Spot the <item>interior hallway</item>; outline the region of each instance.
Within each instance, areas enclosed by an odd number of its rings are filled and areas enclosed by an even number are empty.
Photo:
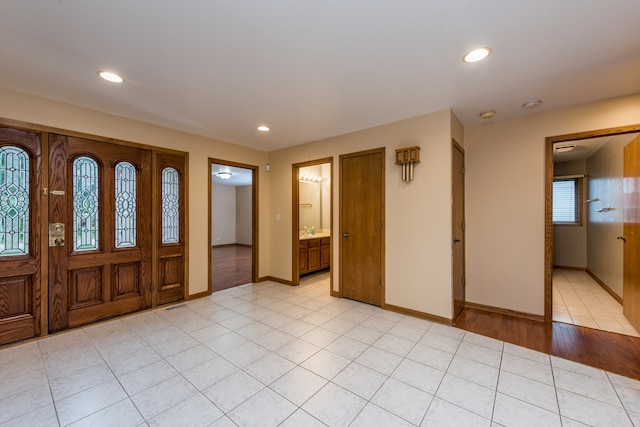
[[[553,269],[553,321],[573,324],[636,337],[640,337],[640,332],[636,330],[624,316],[622,305],[607,292],[588,274],[584,271],[561,269]]]
[[[209,425],[218,426],[337,426],[544,425],[606,425],[629,426],[640,423],[640,381],[586,366],[467,331],[391,312],[350,300],[328,296],[328,274],[308,276],[298,288],[270,282],[240,286],[168,308],[147,311],[36,340],[0,350],[0,425],[21,426],[95,425],[142,426]]]

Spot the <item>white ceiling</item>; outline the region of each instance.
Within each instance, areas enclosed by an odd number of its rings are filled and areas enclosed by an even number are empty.
[[[535,1],[475,0],[191,0],[187,1],[163,0],[2,0],[0,7],[0,86],[268,151],[362,129],[451,107],[466,126],[481,122],[477,114],[490,108],[498,111],[494,121],[597,100],[640,92],[640,0],[539,0]],[[464,64],[460,59],[467,49],[489,45],[494,52],[484,63]],[[125,76],[125,85],[112,85],[97,78],[97,70],[112,70]],[[540,97],[544,102],[537,110],[522,110],[523,101]],[[264,122],[272,127],[270,134],[259,133],[255,127]]]
[[[605,136],[579,140],[566,141],[555,143],[554,147],[570,146],[572,145],[576,147],[572,150],[567,152],[558,152],[554,151],[554,163],[561,163],[587,159],[602,147],[607,144],[613,143],[614,144],[620,143],[625,145],[640,134],[640,132],[633,133]]]

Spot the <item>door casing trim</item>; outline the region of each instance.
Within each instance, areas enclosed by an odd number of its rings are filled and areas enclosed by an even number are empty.
[[[259,183],[259,167],[254,165],[246,164],[225,160],[213,158],[208,158],[208,246],[209,250],[208,263],[208,287],[206,292],[198,294],[200,296],[211,295],[212,291],[211,256],[211,250],[213,242],[211,241],[212,223],[212,214],[211,209],[212,201],[211,192],[212,194],[211,166],[215,164],[251,170],[252,174],[252,283],[258,283],[259,279],[258,275],[259,245],[259,214],[259,193],[258,189]]]
[[[292,277],[291,284],[295,286],[299,284],[300,280],[299,265],[299,195],[299,181],[298,177],[300,168],[325,164],[329,163],[330,167],[331,184],[330,187],[330,227],[331,231],[330,240],[330,253],[331,261],[333,261],[333,224],[334,184],[333,157],[324,158],[292,164],[292,244]],[[330,266],[330,289],[333,293],[333,270]]]

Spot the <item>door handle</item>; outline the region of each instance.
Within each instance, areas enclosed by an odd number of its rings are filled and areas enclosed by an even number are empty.
[[[626,237],[624,236],[618,236],[617,239],[619,240],[623,240],[621,241],[626,242]]]
[[[349,237],[349,233],[343,233],[343,237],[348,238]]]
[[[462,241],[459,239],[454,239],[453,242],[455,243],[459,243]]]

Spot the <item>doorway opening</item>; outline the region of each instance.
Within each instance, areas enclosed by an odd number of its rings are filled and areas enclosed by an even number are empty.
[[[209,245],[210,249],[209,288],[213,292],[257,281],[257,167],[223,160],[209,159],[210,178],[209,183]]]
[[[629,312],[628,303],[634,298],[623,283],[628,270],[623,264],[624,255],[629,249],[623,238],[624,213],[625,209],[623,149],[628,143],[639,135],[640,125],[551,137],[546,139],[547,156],[545,258],[545,322],[555,321],[630,335],[638,335],[637,327],[633,328],[627,319]],[[563,211],[558,210],[563,204],[568,208]]]
[[[332,254],[333,187],[332,183],[333,169],[333,158],[325,158],[292,165],[292,203],[292,285],[299,285],[303,275],[309,281],[319,277],[328,278],[330,291],[333,283],[331,272]]]

